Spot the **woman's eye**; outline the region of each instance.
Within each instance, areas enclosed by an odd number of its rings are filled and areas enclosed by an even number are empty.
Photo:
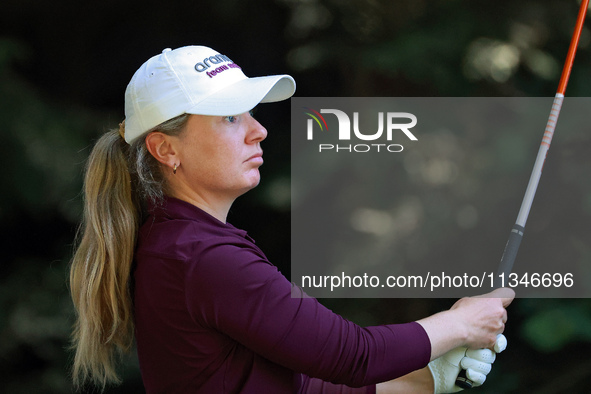
[[[235,123],[237,119],[237,117],[235,116],[227,116],[226,115],[225,120],[231,123]]]

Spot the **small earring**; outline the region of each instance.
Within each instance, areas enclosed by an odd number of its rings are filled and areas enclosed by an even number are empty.
[[[173,169],[173,174],[176,174],[177,170],[177,165],[175,162]]]

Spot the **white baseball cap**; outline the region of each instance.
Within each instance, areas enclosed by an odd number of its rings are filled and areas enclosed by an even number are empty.
[[[261,102],[274,102],[284,100],[292,96],[295,91],[295,81],[290,75],[279,75],[249,78],[242,72],[241,68],[229,58],[210,48],[203,46],[187,46],[173,50],[169,48],[145,62],[136,72],[127,87],[125,94],[125,141],[129,143],[157,125],[185,113],[218,116],[236,115],[249,111]]]

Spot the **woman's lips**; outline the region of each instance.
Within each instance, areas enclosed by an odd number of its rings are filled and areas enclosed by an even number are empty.
[[[245,162],[252,162],[263,163],[262,152],[258,152],[247,159]]]

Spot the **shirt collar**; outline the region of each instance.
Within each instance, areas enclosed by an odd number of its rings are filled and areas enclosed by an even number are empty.
[[[202,222],[212,226],[221,228],[233,231],[244,237],[251,239],[244,230],[239,229],[228,223],[222,222],[198,207],[185,201],[172,197],[164,196],[162,202],[157,204],[150,202],[149,207],[149,212],[157,221],[159,218],[174,219],[182,219]]]

